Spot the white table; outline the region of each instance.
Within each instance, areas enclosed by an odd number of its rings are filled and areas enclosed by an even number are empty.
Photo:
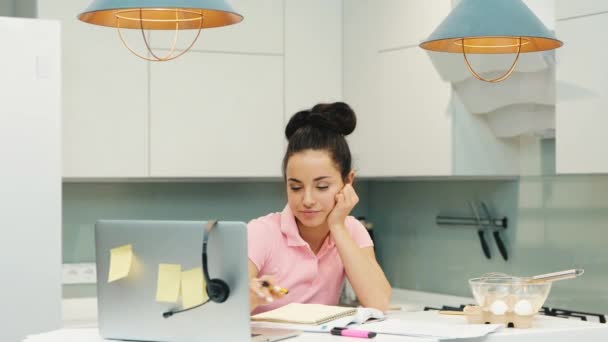
[[[583,342],[608,341],[608,325],[588,323],[575,320],[543,316],[537,316],[534,327],[530,329],[504,329],[476,341],[491,342],[535,342],[539,341],[562,342]],[[474,302],[471,298],[451,296],[400,289],[393,289],[392,303],[401,305],[407,310],[420,310],[426,305],[436,306],[447,305],[455,306]],[[64,300],[64,321],[67,327],[74,327],[95,328],[97,319],[96,298],[74,300]],[[304,333],[298,337],[290,340],[294,342],[319,341],[366,341],[361,339],[333,336],[327,333]],[[402,336],[378,335],[373,341],[381,342],[400,341],[415,341],[419,342],[434,341],[431,339],[419,339]],[[408,320],[428,319],[406,311],[398,311],[389,313],[390,317]],[[47,338],[43,338],[40,342],[74,342],[49,334]],[[97,334],[83,338],[77,342],[94,342],[101,341]],[[459,319],[457,317],[436,315],[432,320],[442,320]]]
[[[608,341],[608,325],[544,316],[537,316],[534,323],[534,327],[529,329],[512,329],[504,328],[481,339],[474,339],[474,341],[493,342],[535,342],[540,341],[563,342],[581,341],[588,342],[603,342]],[[82,335],[69,338],[62,335],[61,330],[38,336],[30,342],[98,342],[103,341],[98,334],[96,328],[85,328]],[[391,314],[390,317],[408,320],[418,320],[423,321],[462,323],[455,320],[464,320],[463,317],[446,316],[440,315],[436,312],[415,313],[401,312]],[[289,340],[294,342],[333,341],[365,341],[363,339],[334,336],[328,333],[309,333],[303,333],[296,338]],[[392,335],[380,334],[370,341],[383,342],[401,341],[422,342],[438,341],[434,339],[426,339]],[[458,340],[463,342],[468,340]]]

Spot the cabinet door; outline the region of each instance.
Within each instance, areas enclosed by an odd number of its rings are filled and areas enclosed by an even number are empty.
[[[76,16],[90,4],[90,0],[57,1],[51,0],[39,0],[38,5],[38,17],[59,20],[62,26],[62,45],[63,83],[62,87],[63,141],[63,176],[69,178],[92,177],[144,177],[148,175],[147,162],[148,79],[147,72],[148,63],[132,55],[122,46],[115,29],[86,24],[77,20]]]
[[[376,118],[378,135],[367,152],[374,157],[369,159],[373,164],[368,166],[370,175],[385,176],[443,176],[452,174],[452,118],[449,106],[451,90],[450,84],[441,80],[426,52],[418,47],[414,47],[381,53],[379,57],[379,92]]]
[[[606,154],[608,118],[606,111],[608,107],[608,90],[606,83],[608,76],[606,65],[608,58],[608,46],[598,43],[605,39],[605,33],[608,28],[608,13],[557,22],[557,36],[565,42],[564,46],[558,50],[556,124],[556,168],[558,173],[608,173],[608,158]]]
[[[358,126],[351,141],[354,159],[360,175],[366,177],[415,176],[449,175],[452,171],[452,120],[449,112],[450,84],[441,80],[426,52],[416,45],[431,32],[434,25],[438,25],[451,8],[450,1],[425,2],[421,1],[383,1],[379,3],[371,0],[353,0],[345,4],[344,17],[344,94],[346,101],[352,104],[358,114]],[[412,20],[399,20],[404,16]],[[416,21],[427,24],[415,25]]]
[[[344,42],[343,61],[344,74],[343,89],[344,100],[353,108],[357,115],[357,126],[354,132],[348,139],[353,159],[353,164],[358,176],[370,176],[378,170],[377,159],[376,139],[379,134],[377,121],[378,75],[379,64],[377,35],[378,29],[377,0],[351,0],[344,2],[343,21],[343,38]]]
[[[293,114],[303,109],[308,109],[318,103],[325,102],[334,102],[342,99],[342,0],[285,0],[285,125]]]
[[[282,151],[283,107],[283,56],[189,52],[174,62],[151,64],[151,119],[150,123],[151,177],[277,177],[281,175],[280,168]]]

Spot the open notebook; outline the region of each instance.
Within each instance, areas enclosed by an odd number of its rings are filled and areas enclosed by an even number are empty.
[[[251,321],[260,321],[286,323],[306,324],[311,325],[317,325],[329,322],[339,318],[353,315],[357,312],[357,308],[332,306],[319,304],[309,304],[291,303],[279,308],[252,316]]]

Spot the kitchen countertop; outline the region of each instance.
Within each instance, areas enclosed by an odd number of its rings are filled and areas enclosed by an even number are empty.
[[[502,328],[498,331],[479,339],[462,339],[458,341],[509,342],[535,342],[539,341],[566,342],[577,340],[588,342],[603,342],[608,340],[608,327],[604,324],[593,323],[546,316],[536,316],[534,323],[534,327],[529,329],[520,329]],[[103,340],[98,336],[97,328],[79,329],[80,336],[68,338],[64,333],[68,330],[57,331],[35,336],[27,342],[70,342],[74,341],[85,342],[98,342]],[[447,324],[464,324],[464,318],[460,316],[452,316],[440,315],[437,311],[417,312],[400,312],[390,312],[389,317],[411,321],[430,322],[443,322]],[[331,335],[327,333],[304,333],[299,336],[289,340],[296,342],[329,341],[362,341],[359,339],[354,339]],[[379,342],[405,341],[420,342],[438,341],[437,339],[427,338],[416,338],[401,336],[380,334],[373,340]]]
[[[534,322],[534,327],[529,329],[519,329],[505,328],[476,341],[493,342],[530,342],[535,341],[570,342],[576,339],[587,342],[601,342],[608,341],[608,325],[560,318],[537,315]],[[414,320],[462,324],[465,317],[441,315],[436,311],[420,312],[425,306],[435,306],[448,305],[455,306],[475,302],[472,298],[447,295],[402,289],[394,289],[391,300],[392,306],[400,306],[402,310],[389,312],[388,317],[406,320]],[[79,298],[77,299],[64,299],[63,304],[64,328],[97,328],[97,305],[96,298]],[[336,341],[361,340],[335,336],[321,333],[304,333],[291,341]],[[433,339],[410,338],[402,336],[378,335],[374,340],[379,342],[400,341],[433,341]],[[48,338],[47,342],[58,342],[63,340],[52,339]],[[96,341],[94,338],[89,341]]]

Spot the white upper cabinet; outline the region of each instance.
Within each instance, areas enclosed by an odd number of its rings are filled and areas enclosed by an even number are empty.
[[[174,61],[165,63],[154,63],[151,67],[151,116],[150,127],[151,177],[279,177],[280,165],[283,148],[282,142],[283,116],[283,56],[235,54],[220,54],[191,52]]]
[[[556,15],[558,20],[566,18],[571,18],[584,16],[591,15],[603,12],[608,12],[608,1],[604,0],[555,0],[556,6]]]
[[[556,172],[561,173],[608,173],[608,158],[606,154],[608,118],[606,111],[608,107],[608,89],[606,85],[608,74],[606,63],[608,59],[608,48],[601,42],[605,40],[605,33],[608,29],[608,12],[579,18],[557,21],[557,36],[565,42],[564,46],[558,50],[556,123]]]
[[[379,73],[377,110],[374,116],[374,130],[379,133],[376,138],[368,142],[371,148],[368,152],[373,161],[365,167],[371,175],[387,176],[410,175],[448,175],[451,171],[452,119],[449,110],[450,84],[441,80],[423,49],[416,47],[391,51],[379,54]]]
[[[282,156],[285,149],[284,126],[294,113],[320,103],[346,101],[357,112],[358,126],[349,138],[356,168],[360,176],[373,177],[447,176],[506,176],[516,174],[518,169],[517,143],[493,137],[484,116],[471,114],[453,92],[451,84],[441,79],[427,52],[417,47],[451,11],[452,1],[354,0],[281,0],[232,1],[235,10],[245,16],[244,21],[235,25],[204,30],[191,51],[172,61],[151,63],[133,56],[121,43],[115,29],[81,23],[75,18],[92,0],[57,1],[40,0],[37,7],[40,18],[59,19],[62,23],[63,87],[63,177],[70,179],[97,178],[167,178],[280,177]],[[160,55],[169,53],[173,32],[152,32],[150,41]],[[140,32],[128,31],[125,39],[139,51],[144,47]],[[179,31],[177,49],[185,48],[196,33]]]
[[[350,141],[356,168],[363,177],[487,176],[512,176],[518,173],[518,142],[501,140],[493,135],[483,116],[471,114],[453,92],[451,84],[441,79],[426,51],[418,47],[419,42],[427,37],[451,10],[451,1],[391,1],[353,0],[344,3],[344,98],[355,110],[358,116],[358,126]]]
[[[342,101],[342,0],[285,0],[285,125],[294,113],[303,109],[309,109],[316,103]]]
[[[148,101],[147,91],[148,87],[147,63],[131,55],[121,44],[114,29],[86,24],[77,20],[76,16],[89,5],[91,0],[58,1],[52,0],[38,0],[38,17],[43,18],[60,20],[62,28],[62,71],[63,83],[62,87],[63,143],[63,176],[68,178],[143,177],[148,175],[147,147],[148,135],[147,129]]]
[[[376,129],[377,122],[376,118],[378,111],[377,104],[378,90],[376,85],[379,70],[378,57],[378,42],[375,40],[377,36],[375,28],[378,20],[377,9],[372,0],[353,0],[344,2],[343,17],[343,93],[344,99],[353,109],[357,115],[357,126],[353,134],[348,137],[355,170],[358,176],[370,174],[373,168],[380,168],[376,165],[377,157],[370,146],[380,134]]]
[[[240,24],[203,31],[196,49],[171,62],[150,64],[150,177],[185,177],[279,177],[281,173],[280,166],[283,150],[282,139],[284,108],[283,0],[266,0],[257,2],[238,1],[234,3],[234,8],[246,17]]]
[[[236,8],[251,20],[250,27],[242,26],[232,34],[227,31],[225,38],[231,40],[221,48],[213,41],[203,49],[191,52],[170,63],[152,63],[151,78],[150,164],[152,177],[280,177],[282,156],[285,148],[284,127],[290,116],[300,109],[309,108],[316,103],[342,100],[342,49],[341,0],[288,1],[267,1]],[[262,38],[261,44],[251,43]]]

